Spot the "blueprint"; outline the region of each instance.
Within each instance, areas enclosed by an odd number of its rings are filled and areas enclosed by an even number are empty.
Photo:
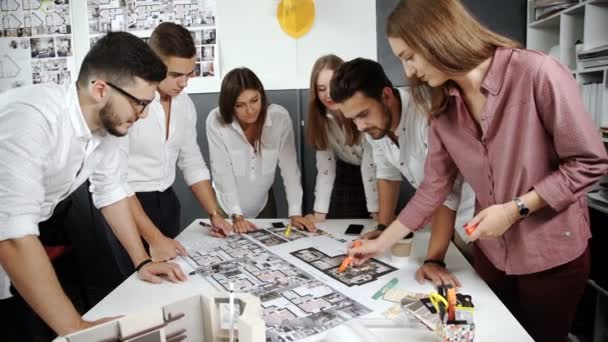
[[[12,88],[39,83],[53,82],[59,84],[71,83],[75,68],[72,49],[73,43],[72,37],[71,16],[69,0],[44,1],[40,0],[0,0],[0,92]]]
[[[317,334],[343,323],[348,320],[372,312],[368,308],[313,277],[313,276],[278,256],[263,246],[270,247],[269,240],[276,241],[283,239],[283,243],[288,243],[280,228],[266,228],[249,234],[235,235],[222,240],[221,245],[193,252],[190,248],[189,263],[201,270],[205,271],[200,273],[216,288],[227,291],[232,282],[235,291],[249,293],[257,296],[261,299],[264,319],[267,327],[267,341],[293,341]],[[296,231],[297,240],[309,237],[305,232]]]
[[[370,259],[362,265],[349,267],[342,273],[337,272],[339,267],[346,255],[329,256],[313,247],[308,248],[292,252],[292,255],[324,273],[347,286],[363,285],[373,281],[382,276],[397,270],[397,269],[376,259]]]

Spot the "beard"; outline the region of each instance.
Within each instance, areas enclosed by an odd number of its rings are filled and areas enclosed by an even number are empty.
[[[369,128],[364,132],[371,136],[374,140],[378,140],[383,138],[389,133],[392,122],[392,115],[390,110],[388,106],[382,102],[382,110],[385,115],[386,119],[384,127],[375,127]]]
[[[123,132],[118,129],[122,124],[118,116],[113,109],[109,101],[104,107],[100,110],[99,115],[101,123],[104,129],[110,134],[117,137],[121,137],[126,135],[127,131]]]

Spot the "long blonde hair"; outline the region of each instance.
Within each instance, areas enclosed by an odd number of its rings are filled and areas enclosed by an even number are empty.
[[[316,83],[319,75],[322,70],[327,69],[331,70],[335,72],[344,62],[341,58],[332,54],[319,57],[314,64],[311,72],[309,94],[308,106],[307,140],[316,151],[328,149],[328,119],[326,115],[327,109],[323,104],[317,95]],[[359,143],[361,134],[357,129],[353,121],[348,119],[343,126],[346,137],[346,145],[350,146]]]
[[[492,31],[475,19],[459,0],[401,0],[389,16],[387,21],[386,33],[389,38],[401,38],[410,48],[419,53],[433,66],[443,72],[450,75],[459,75],[470,71],[489,58],[493,56],[495,50],[500,47],[515,48],[520,47],[519,43]],[[454,85],[453,81],[449,81],[439,87],[433,88],[417,79],[410,79],[410,91],[413,101],[419,109],[432,117],[444,112],[448,105],[449,97],[447,92],[449,87]]]

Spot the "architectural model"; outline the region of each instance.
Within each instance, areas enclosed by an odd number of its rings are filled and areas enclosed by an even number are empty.
[[[227,294],[213,292],[194,296],[177,301],[159,308],[132,314],[61,337],[56,338],[53,342],[86,342],[109,341],[142,342],[175,342],[179,341],[228,342],[231,327],[235,328],[233,332],[238,341],[247,342],[253,342],[264,341],[266,335],[264,322],[260,314],[260,300],[253,295],[242,293],[234,293],[233,300],[235,312],[233,324],[225,327],[222,314],[222,308],[231,300]]]

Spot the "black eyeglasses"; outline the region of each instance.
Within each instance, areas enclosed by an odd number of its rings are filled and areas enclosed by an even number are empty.
[[[153,100],[148,100],[140,99],[134,96],[117,86],[111,83],[106,81],[106,84],[131,100],[137,105],[141,106],[142,107],[140,111],[141,114],[145,109],[152,101]]]

